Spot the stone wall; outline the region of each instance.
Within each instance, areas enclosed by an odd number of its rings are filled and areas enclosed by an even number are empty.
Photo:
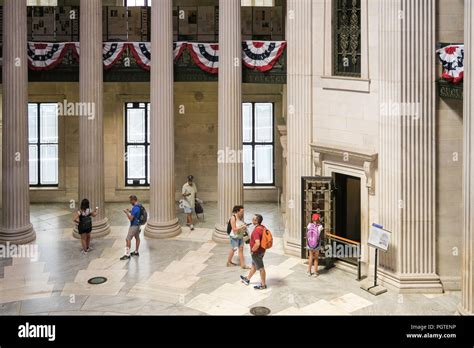
[[[217,82],[205,83],[175,83],[175,165],[176,199],[180,198],[180,189],[189,174],[194,174],[199,191],[199,196],[206,201],[215,201],[217,189]],[[136,193],[146,202],[149,197],[147,188],[131,188],[125,186],[124,169],[124,102],[149,101],[149,83],[104,83],[104,110],[105,180],[106,202],[126,201],[131,192]],[[60,140],[60,186],[56,189],[32,189],[31,202],[66,202],[77,199],[78,185],[78,169],[79,147],[78,119],[73,116],[62,116],[59,123]],[[278,197],[278,187],[281,191],[281,148],[277,134],[276,125],[282,123],[282,85],[243,84],[243,102],[275,102],[275,158],[276,188],[245,189],[245,201],[269,201],[276,202]],[[59,102],[65,100],[72,102],[79,101],[78,83],[29,83],[29,102]]]

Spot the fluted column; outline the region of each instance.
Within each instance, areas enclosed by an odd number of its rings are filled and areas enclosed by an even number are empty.
[[[97,237],[104,236],[110,232],[109,222],[105,214],[104,161],[103,106],[103,72],[102,49],[102,0],[80,0],[80,79],[79,83],[80,93],[80,102],[91,107],[94,111],[93,116],[79,115],[79,200],[86,198],[90,200],[91,208],[99,207],[98,215],[93,220],[92,236]],[[78,237],[76,229],[73,234]]]
[[[27,13],[26,0],[5,0],[3,4],[3,62],[2,66],[3,80],[3,105],[2,109],[3,121],[2,156],[2,223],[0,227],[0,243],[7,242],[21,244],[30,242],[35,239],[35,233],[30,222],[29,197],[29,165],[28,142],[28,78],[26,49],[27,45]]]
[[[436,115],[435,56],[433,52],[435,45],[435,0],[385,0],[379,2],[380,36],[379,40],[380,92],[380,154],[379,171],[380,181],[379,222],[392,233],[389,251],[380,255],[381,277],[382,281],[393,285],[406,292],[441,292],[442,288],[439,277],[436,272],[436,228],[435,224],[436,192],[435,188],[436,176]]]
[[[288,107],[287,120],[287,200],[284,242],[284,247],[286,252],[297,256],[301,256],[301,235],[302,231],[301,210],[301,177],[311,175],[311,152],[310,145],[311,141],[312,83],[311,71],[312,63],[311,59],[312,39],[311,31],[312,25],[312,0],[288,0],[287,31],[287,70],[287,103]]]
[[[464,205],[463,228],[463,243],[461,272],[462,280],[462,289],[461,301],[459,308],[459,312],[464,315],[474,315],[474,176],[474,119],[474,78],[471,70],[474,66],[474,55],[472,52],[474,41],[474,5],[471,0],[464,0],[464,10],[465,16],[464,29],[465,58],[464,65],[465,69],[464,78],[464,111],[463,115],[464,131],[463,196]]]
[[[218,220],[216,224],[213,239],[218,242],[228,241],[226,227],[233,205],[243,204],[243,172],[242,149],[242,99],[241,28],[241,0],[219,0],[219,70],[218,93]]]
[[[150,92],[151,104],[150,137],[151,144],[150,153],[150,219],[145,230],[145,235],[154,238],[166,238],[175,236],[181,232],[181,228],[176,217],[175,197],[174,162],[174,118],[173,95],[173,51],[172,10],[172,0],[154,0],[152,4],[151,23],[151,45],[153,54],[150,77],[151,83]]]

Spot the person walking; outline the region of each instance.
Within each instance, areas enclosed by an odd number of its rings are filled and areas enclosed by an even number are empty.
[[[230,250],[227,262],[227,267],[236,266],[236,264],[232,262],[235,252],[238,251],[239,255],[240,265],[242,269],[249,269],[249,267],[245,265],[244,250],[244,239],[243,241],[244,234],[247,230],[247,224],[243,221],[244,217],[244,207],[241,205],[236,205],[232,211],[232,215],[229,220],[227,230],[228,234],[230,238],[231,250]]]
[[[309,253],[308,268],[307,274],[309,277],[314,276],[316,277],[319,276],[318,267],[319,251],[321,247],[320,240],[323,227],[320,221],[320,215],[316,213],[312,215],[312,221],[307,227],[306,239],[307,241],[307,248]],[[314,263],[314,273],[312,273],[312,267]]]
[[[255,214],[252,221],[255,227],[251,235],[250,242],[250,247],[252,259],[252,266],[248,276],[240,276],[241,280],[245,285],[249,285],[251,279],[256,272],[259,271],[261,279],[261,284],[253,287],[257,290],[262,290],[267,289],[266,280],[266,273],[263,260],[265,253],[265,249],[261,246],[262,242],[263,234],[266,228],[262,225],[263,219],[262,215],[258,214]]]
[[[184,212],[186,215],[186,221],[187,226],[189,226],[191,230],[194,230],[193,219],[193,212],[195,208],[195,203],[197,191],[196,184],[193,182],[195,178],[191,175],[189,175],[186,183],[182,186],[183,206]]]
[[[73,217],[73,222],[77,224],[78,232],[81,238],[82,249],[81,252],[84,255],[91,251],[92,249],[90,245],[92,228],[92,217],[96,217],[98,210],[97,206],[93,212],[90,208],[90,203],[88,199],[83,199],[81,203],[80,210],[75,213]]]
[[[131,195],[129,198],[132,206],[132,210],[124,209],[124,213],[126,214],[129,221],[130,221],[130,225],[126,239],[125,255],[120,258],[120,260],[127,260],[131,258],[131,256],[139,256],[140,236],[140,230],[142,210],[143,209],[141,205],[138,201],[137,195]],[[136,246],[134,252],[130,253],[131,246],[131,242],[133,238],[135,238]]]

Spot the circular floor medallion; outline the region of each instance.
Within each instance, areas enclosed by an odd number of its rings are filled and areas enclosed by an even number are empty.
[[[103,277],[94,277],[88,280],[88,282],[89,284],[96,285],[105,283],[107,280],[107,278]]]
[[[254,307],[250,309],[250,313],[255,316],[268,316],[271,312],[271,310],[269,308],[260,306],[261,307]]]

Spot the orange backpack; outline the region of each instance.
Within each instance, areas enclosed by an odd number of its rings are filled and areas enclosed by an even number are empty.
[[[273,237],[271,232],[266,227],[262,226],[263,230],[261,242],[261,247],[264,249],[269,249],[272,247],[273,243]]]

